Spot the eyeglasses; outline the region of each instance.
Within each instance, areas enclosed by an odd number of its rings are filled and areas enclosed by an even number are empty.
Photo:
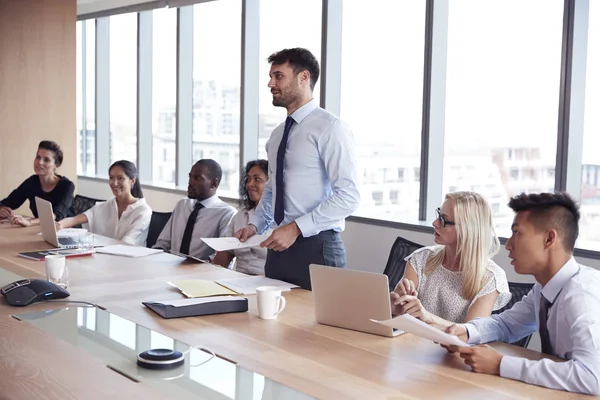
[[[438,207],[436,210],[437,219],[438,219],[442,227],[444,227],[447,225],[455,225],[455,222],[453,221],[448,220],[443,216],[439,213],[441,213],[441,208]]]

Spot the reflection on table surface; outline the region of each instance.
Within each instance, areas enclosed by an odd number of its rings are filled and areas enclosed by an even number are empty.
[[[193,346],[203,346],[198,342],[190,346],[106,311],[92,307],[67,307],[65,308],[18,314],[13,315],[18,319],[24,321],[47,333],[79,347],[89,352],[106,363],[107,367],[135,381],[155,387],[174,398],[187,399],[238,399],[248,400],[269,399],[296,400],[313,399],[308,396],[241,367],[227,360],[218,357],[206,362],[212,355]],[[136,362],[138,353],[153,348],[163,348],[177,350],[185,354],[185,362],[183,366],[167,371],[148,370],[137,366]]]

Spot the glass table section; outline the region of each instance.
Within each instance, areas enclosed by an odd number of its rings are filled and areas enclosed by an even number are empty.
[[[109,369],[139,383],[145,384],[162,391],[174,398],[182,399],[255,400],[261,399],[302,400],[313,398],[241,367],[227,360],[217,357],[211,358],[211,354],[178,341],[106,311],[92,307],[69,307],[59,309],[17,314],[13,316],[32,325],[45,332],[81,348],[87,351],[103,361]],[[163,348],[181,351],[185,356],[185,363],[181,367],[165,371],[148,370],[137,366],[137,354],[143,351],[157,348]]]

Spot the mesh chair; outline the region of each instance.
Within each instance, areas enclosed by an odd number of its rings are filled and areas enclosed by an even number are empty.
[[[153,211],[150,223],[149,228],[146,244],[147,247],[150,248],[155,244],[158,238],[164,227],[170,218],[172,213],[170,212],[155,212]]]
[[[79,215],[93,207],[97,202],[105,201],[84,196],[78,194],[74,198],[74,211],[75,215]]]
[[[528,283],[521,283],[509,282],[509,289],[512,295],[511,300],[502,309],[494,311],[492,314],[499,314],[506,310],[510,309],[516,303],[520,301],[526,295],[530,292],[534,284]],[[526,349],[531,339],[532,335],[531,334],[511,344],[521,347]]]
[[[398,236],[393,245],[383,274],[388,275],[389,287],[390,292],[394,290],[396,286],[404,274],[405,268],[407,262],[403,259],[419,248],[423,247],[423,245],[415,243]]]

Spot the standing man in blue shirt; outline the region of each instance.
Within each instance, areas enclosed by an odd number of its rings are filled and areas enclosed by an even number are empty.
[[[339,233],[345,228],[344,219],[359,207],[360,197],[357,184],[355,149],[353,136],[349,127],[334,115],[319,107],[317,100],[313,99],[313,90],[319,76],[319,63],[311,52],[302,48],[280,50],[267,58],[271,65],[269,86],[273,97],[273,105],[286,108],[288,116],[285,122],[275,128],[266,145],[269,164],[269,178],[255,215],[248,226],[236,232],[235,236],[243,241],[258,233],[263,233],[273,222],[277,229],[260,245],[269,249],[265,266],[265,276],[280,279],[310,289],[309,264],[314,263],[344,268],[346,262],[345,249]]]
[[[573,251],[578,232],[579,210],[572,198],[566,193],[544,193],[540,194],[522,194],[511,199],[509,205],[516,213],[512,227],[512,235],[505,245],[517,273],[533,275],[537,282],[529,293],[510,309],[498,315],[477,319],[461,325],[454,325],[448,328],[448,333],[459,336],[463,340],[475,344],[499,340],[512,343],[539,330],[542,352],[564,359],[558,362],[550,359],[533,360],[503,355],[487,345],[464,347],[450,346],[449,351],[458,351],[467,364],[476,372],[492,374],[550,388],[595,395],[600,395],[600,282],[600,272],[578,264],[573,257]]]

